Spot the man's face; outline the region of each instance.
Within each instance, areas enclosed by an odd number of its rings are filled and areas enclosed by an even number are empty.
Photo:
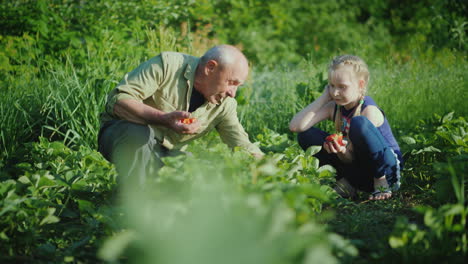
[[[234,98],[236,94],[238,87],[243,84],[247,77],[248,73],[248,65],[245,63],[238,63],[224,67],[222,67],[215,61],[209,61],[205,66],[205,80],[201,86],[202,87],[198,87],[199,92],[202,93],[207,101],[214,104],[220,104],[222,100],[228,96]]]

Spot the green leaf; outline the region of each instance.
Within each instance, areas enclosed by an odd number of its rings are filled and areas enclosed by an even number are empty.
[[[257,169],[259,173],[267,176],[271,176],[276,174],[279,170],[274,163],[270,162],[263,164],[258,167]]]
[[[65,256],[64,258],[64,262],[67,263],[74,262],[74,257],[72,256]]]
[[[319,160],[316,158],[314,158],[311,163],[312,170],[313,169],[318,169],[320,164]]]
[[[18,199],[10,200],[6,200],[9,202],[4,202],[4,206],[0,212],[0,217],[7,213],[7,212],[17,210],[17,208],[16,206],[28,200],[28,198],[20,198]]]
[[[0,239],[5,241],[9,241],[11,239],[5,234],[4,230],[3,232],[0,232]]]
[[[51,175],[49,171],[41,171],[41,175],[39,180],[37,184],[37,188],[44,187],[44,186],[48,186],[52,187],[57,185],[55,181],[55,180],[54,176]]]
[[[319,177],[330,177],[334,175],[336,171],[334,167],[330,165],[326,165],[319,167],[317,171],[319,173]]]
[[[390,246],[395,249],[396,248],[400,248],[405,246],[407,242],[403,238],[394,236],[390,236],[389,241]]]
[[[78,200],[77,200],[79,207],[80,211],[86,212],[90,214],[92,214],[96,211],[95,208],[94,204],[92,202],[85,200],[80,199]]]
[[[300,188],[304,194],[313,197],[322,201],[329,201],[330,198],[324,190],[322,190],[320,185],[312,184],[302,184]]]
[[[445,216],[458,215],[462,215],[462,214],[465,210],[464,206],[461,204],[454,204],[452,205],[444,205],[446,210],[444,213]]]
[[[417,149],[412,150],[411,153],[413,155],[415,155],[423,153],[429,153],[436,152],[440,153],[441,151],[441,150],[435,147],[431,146],[427,147],[424,147],[426,148],[415,150]]]
[[[22,177],[18,178],[18,182],[19,182],[23,184],[31,184],[31,182],[29,178],[25,176],[20,176]]]
[[[404,142],[409,145],[411,145],[416,144],[416,140],[413,138],[408,136],[404,136],[400,139]]]
[[[31,164],[26,162],[21,162],[23,163],[19,163],[15,165],[16,168],[24,170],[28,170],[32,168],[32,165]]]
[[[9,180],[5,180],[7,181],[0,182],[0,195],[2,196],[7,193],[11,190],[15,189],[16,185],[16,181],[11,179]]]
[[[446,123],[452,120],[454,115],[454,112],[451,112],[447,114],[442,118],[442,123]]]
[[[322,147],[320,146],[313,146],[309,147],[306,151],[306,156],[312,156],[316,154],[320,151]]]
[[[47,209],[48,215],[45,217],[44,217],[40,223],[40,225],[51,224],[56,223],[60,221],[60,219],[54,215],[54,214],[56,210],[55,208],[49,208]]]

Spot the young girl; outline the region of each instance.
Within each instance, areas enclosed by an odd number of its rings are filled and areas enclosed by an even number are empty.
[[[365,96],[369,79],[369,72],[366,64],[360,57],[349,55],[343,55],[333,59],[328,70],[328,77],[329,83],[320,97],[294,116],[290,123],[290,130],[298,133],[298,142],[304,150],[313,145],[323,145],[322,150],[315,155],[319,160],[321,165],[329,164],[335,167],[337,171],[337,185],[334,189],[344,197],[352,197],[356,195],[356,190],[371,192],[369,200],[379,200],[388,199],[392,196],[392,192],[398,189],[400,185],[400,170],[402,162],[402,155],[383,111],[379,108],[371,97]],[[341,132],[344,140],[342,144],[336,139],[331,142],[325,140],[329,134],[312,126],[325,119],[334,121],[337,132]]]

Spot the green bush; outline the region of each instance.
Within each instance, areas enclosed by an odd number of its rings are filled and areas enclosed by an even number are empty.
[[[39,143],[28,144],[21,152],[16,153],[16,163],[9,168],[2,168],[0,188],[0,249],[3,253],[0,260],[7,262],[13,262],[21,259],[25,262],[37,261],[46,262],[63,262],[70,257],[75,260],[95,258],[95,253],[86,249],[110,233],[117,225],[116,212],[109,209],[109,200],[115,188],[116,174],[114,169],[100,154],[95,151],[83,146],[77,151],[73,151],[60,142],[50,142],[42,137]]]
[[[413,209],[423,216],[423,224],[411,223],[407,217],[401,217],[396,223],[392,234],[389,239],[390,246],[398,251],[403,261],[417,260],[419,262],[438,259],[455,263],[463,263],[463,258],[468,252],[467,236],[466,229],[467,225],[468,209],[466,199],[466,191],[468,187],[468,177],[466,173],[468,161],[467,149],[468,136],[466,132],[468,124],[463,117],[454,118],[453,112],[442,117],[436,116],[422,123],[422,125],[415,129],[415,134],[405,138],[405,142],[412,151],[407,155],[411,158],[407,161],[411,171],[413,166],[421,167],[421,163],[433,168],[434,175],[429,179],[433,180],[436,202],[432,202],[438,207],[420,206]]]

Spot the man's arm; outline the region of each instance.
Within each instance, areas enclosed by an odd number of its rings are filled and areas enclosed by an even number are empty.
[[[154,108],[143,103],[132,99],[123,99],[117,101],[114,106],[114,114],[120,118],[132,122],[140,124],[159,125],[165,126],[179,133],[189,134],[193,134],[197,132],[201,124],[195,121],[193,124],[185,124],[179,121],[182,119],[190,117],[190,113],[183,111],[176,111],[167,113]]]
[[[232,99],[233,102],[228,106],[227,105],[226,113],[223,117],[222,121],[218,124],[217,124],[216,128],[223,142],[232,148],[237,147],[242,147],[256,157],[259,158],[263,157],[264,154],[257,146],[250,142],[248,135],[240,123],[237,116],[237,110],[236,112],[237,105],[236,100]]]
[[[182,111],[164,112],[143,103],[144,100],[150,97],[154,94],[164,81],[165,75],[161,54],[143,63],[130,73],[126,74],[124,78],[114,90],[110,93],[106,107],[106,111],[111,115],[121,119],[140,124],[157,125],[161,125],[169,128],[179,133],[193,134],[198,130],[199,126],[198,121],[191,124],[184,124],[179,120],[190,117],[190,113]]]

